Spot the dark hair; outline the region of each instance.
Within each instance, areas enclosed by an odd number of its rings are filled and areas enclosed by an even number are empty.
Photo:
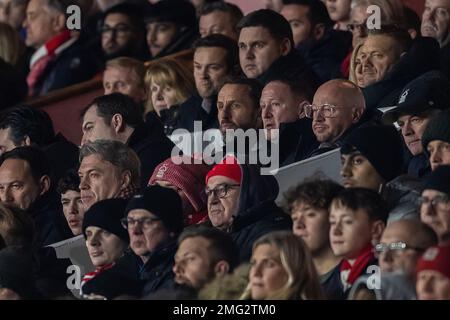
[[[3,110],[0,116],[0,129],[6,129],[10,128],[10,138],[15,146],[21,145],[25,138],[25,135],[29,137],[32,143],[41,147],[49,144],[56,138],[52,121],[47,113],[39,109],[29,106],[20,106]]]
[[[80,182],[80,179],[78,175],[75,171],[71,170],[69,170],[58,182],[57,191],[59,194],[63,194],[70,190],[80,192],[79,186]]]
[[[144,36],[146,32],[145,25],[143,19],[142,8],[136,4],[130,3],[121,3],[113,6],[103,13],[103,18],[99,27],[103,26],[108,15],[113,14],[121,14],[127,16],[135,35],[135,39],[140,39]]]
[[[294,47],[294,43],[292,30],[288,21],[280,14],[272,10],[268,9],[261,9],[256,11],[252,12],[244,17],[238,24],[237,28],[240,33],[243,28],[252,27],[262,27],[268,30],[271,35],[276,39],[280,41],[286,38],[290,41],[292,47]]]
[[[240,78],[236,78],[225,81],[219,91],[220,92],[225,85],[244,85],[249,87],[250,89],[250,97],[253,103],[255,108],[259,108],[261,95],[263,88],[261,84],[258,80],[250,78],[244,78],[238,77]]]
[[[206,239],[209,243],[208,249],[212,262],[216,263],[222,260],[227,261],[230,267],[229,273],[233,271],[233,269],[239,264],[238,248],[229,235],[215,228],[208,227],[201,225],[195,225],[186,228],[180,235],[178,239],[178,244],[179,244],[186,239],[196,237],[201,237]]]
[[[404,6],[404,14],[405,18],[406,28],[415,30],[417,34],[417,36],[420,36],[421,32],[421,20],[418,14],[412,9],[407,6]]]
[[[368,215],[371,221],[375,221],[380,220],[386,224],[389,213],[388,207],[385,201],[380,194],[375,191],[369,189],[363,188],[350,188],[340,191],[332,201],[331,205],[334,205],[348,208],[354,211],[361,209]]]
[[[239,53],[238,46],[236,41],[228,37],[221,34],[214,34],[198,39],[193,45],[194,50],[201,48],[207,48],[218,47],[224,49],[226,52],[226,60],[227,66],[229,71],[236,69],[239,65]]]
[[[290,213],[296,203],[303,202],[307,204],[316,208],[328,210],[329,207],[333,199],[338,193],[345,188],[331,180],[324,180],[316,179],[310,181],[306,180],[306,181],[291,189],[284,195],[286,203],[286,208]]]
[[[385,25],[382,25],[380,29],[368,29],[368,36],[379,35],[384,35],[389,37],[395,40],[395,41],[399,46],[402,52],[407,52],[410,48],[412,44],[412,40],[410,35],[408,31],[396,24],[389,24]]]
[[[308,7],[308,11],[307,16],[313,26],[322,23],[327,27],[333,27],[333,22],[329,15],[328,11],[323,1],[317,0],[283,0],[283,5],[299,5]]]
[[[243,17],[244,16],[242,11],[237,5],[223,1],[215,1],[213,2],[204,4],[199,13],[199,16],[202,16],[207,15],[216,11],[224,12],[229,14],[231,18],[231,24],[236,27],[238,23]]]
[[[82,119],[86,113],[92,106],[96,106],[97,115],[104,119],[105,123],[108,125],[110,125],[112,117],[116,114],[120,114],[123,118],[123,122],[127,125],[134,128],[143,122],[142,117],[141,109],[139,105],[130,97],[121,93],[112,93],[112,94],[101,96],[96,98],[86,107],[82,110],[81,115]]]
[[[155,22],[171,22],[175,24],[178,28],[183,27],[193,28],[197,28],[196,10],[192,3],[188,1],[184,0],[162,0],[149,7],[145,15],[144,21],[146,25],[147,24]]]
[[[266,85],[271,82],[277,81],[289,86],[290,90],[295,94],[302,97],[310,102],[312,102],[314,95],[318,88],[319,84],[316,77],[309,71],[304,71],[299,74],[295,74],[283,76],[277,75],[268,78]]]
[[[22,160],[26,161],[29,165],[32,175],[35,181],[39,181],[44,175],[51,176],[51,171],[47,157],[45,153],[41,150],[35,147],[29,146],[21,146],[23,147],[18,147],[1,155],[0,160],[0,166],[8,159],[15,159]]]

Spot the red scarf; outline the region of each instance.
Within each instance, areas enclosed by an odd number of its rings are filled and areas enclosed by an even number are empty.
[[[95,269],[95,271],[88,273],[84,276],[81,283],[81,287],[87,282],[91,280],[95,277],[100,273],[106,270],[111,268],[114,264],[115,263],[111,263],[106,265]]]
[[[364,271],[370,261],[374,258],[373,247],[370,243],[362,249],[358,255],[357,259],[354,262],[352,266],[347,259],[343,260],[340,267],[341,277],[344,286],[344,290],[348,289]],[[349,271],[347,279],[342,276]]]
[[[27,77],[27,82],[29,89],[29,96],[33,96],[37,94],[35,87],[37,83],[46,70],[48,65],[56,58],[58,54],[67,47],[62,45],[66,43],[73,38],[71,38],[71,34],[69,30],[65,30],[55,36],[48,41],[34,53],[31,59],[30,67],[30,71]]]

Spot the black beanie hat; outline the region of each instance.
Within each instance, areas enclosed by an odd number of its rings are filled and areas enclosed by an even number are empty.
[[[35,298],[35,294],[36,294],[33,277],[33,260],[31,251],[19,246],[10,246],[0,250],[0,288],[2,287],[10,289],[24,299],[30,299]]]
[[[131,210],[138,209],[143,209],[148,211],[159,218],[167,229],[177,234],[181,232],[183,228],[183,219],[182,202],[180,197],[176,191],[156,185],[145,188],[138,194],[132,197],[126,209],[126,216]]]
[[[90,226],[95,226],[103,229],[115,235],[127,243],[129,243],[129,236],[128,232],[121,224],[121,220],[124,216],[125,211],[127,204],[127,200],[123,199],[107,199],[98,202],[91,206],[86,212],[84,216],[82,228],[83,233],[86,239],[86,229]]]
[[[428,123],[426,128],[422,136],[422,140],[423,150],[427,153],[427,147],[430,142],[436,140],[441,140],[450,143],[450,109],[448,109],[443,112],[438,114],[431,119]]]
[[[399,134],[393,125],[378,125],[368,124],[357,128],[345,139],[341,149],[341,154],[347,154],[352,152],[354,148],[360,152],[372,165],[381,177],[386,181],[390,181],[398,176],[402,173],[402,165],[403,161],[402,154],[402,142]]]
[[[428,189],[435,190],[446,194],[450,196],[450,165],[441,165],[430,174],[426,177],[424,185],[423,190]]]

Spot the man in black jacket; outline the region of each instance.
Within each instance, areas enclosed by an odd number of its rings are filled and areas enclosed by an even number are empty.
[[[261,236],[269,232],[279,230],[287,230],[291,228],[291,220],[275,203],[279,190],[278,183],[272,175],[262,175],[259,166],[255,165],[239,164],[234,156],[227,156],[224,160],[213,168],[208,174],[206,178],[208,202],[208,215],[212,226],[229,233],[239,248],[239,255],[241,262],[248,261],[251,256],[253,243]]]
[[[19,208],[27,211],[32,218],[36,228],[36,243],[38,247],[49,245],[63,240],[71,236],[68,231],[63,220],[61,204],[51,184],[49,163],[44,153],[39,149],[32,147],[26,146],[24,147],[19,147],[2,155],[0,161],[0,199],[3,204]]]
[[[82,129],[83,133],[82,144],[100,139],[114,140],[119,141],[127,145],[136,152],[141,162],[141,186],[146,186],[156,166],[171,156],[172,151],[175,146],[164,134],[161,127],[159,131],[144,123],[142,119],[141,109],[131,97],[118,93],[111,94],[95,98],[82,113],[83,121]]]

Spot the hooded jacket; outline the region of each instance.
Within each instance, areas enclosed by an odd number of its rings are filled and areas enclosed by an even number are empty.
[[[421,75],[431,70],[438,70],[440,67],[439,58],[439,45],[435,39],[428,37],[420,37],[414,40],[410,49],[388,73],[383,80],[382,80],[362,89],[365,99],[367,109],[372,109],[393,106],[395,106],[402,91],[409,82]]]
[[[249,261],[252,254],[253,243],[261,236],[270,232],[280,230],[290,230],[292,224],[290,218],[274,203],[279,193],[279,187],[275,178],[271,175],[260,175],[260,166],[254,165],[241,165],[242,172],[241,189],[239,199],[239,206],[231,227],[230,235],[240,250],[239,255],[241,262]]]

